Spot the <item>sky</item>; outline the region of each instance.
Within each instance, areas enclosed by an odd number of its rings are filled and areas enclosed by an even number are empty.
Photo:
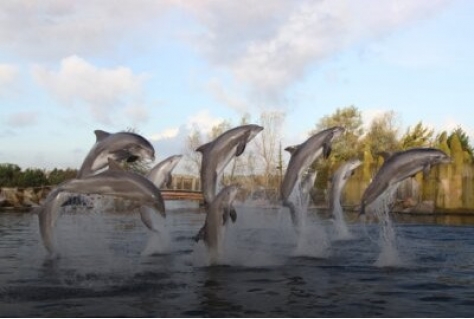
[[[186,137],[194,127],[204,132],[224,120],[237,125],[244,114],[249,114],[255,124],[263,111],[280,111],[285,113],[282,146],[302,143],[319,120],[343,107],[354,105],[362,112],[365,124],[381,113],[392,110],[397,114],[402,130],[420,121],[438,131],[462,127],[474,142],[474,32],[474,1],[422,0],[360,1],[214,0],[187,1],[171,0],[91,0],[81,1],[55,0],[7,0],[0,2],[0,163],[14,163],[23,168],[78,168],[95,141],[94,130],[99,129],[112,132],[133,128],[151,141],[155,148],[157,161],[171,155],[184,153]]]

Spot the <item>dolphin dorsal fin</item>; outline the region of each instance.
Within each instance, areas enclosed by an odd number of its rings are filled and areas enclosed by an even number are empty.
[[[292,155],[299,149],[300,145],[292,145],[294,146],[289,146],[284,149],[284,150],[289,152]]]
[[[195,151],[198,152],[204,153],[208,147],[209,148],[212,144],[214,142],[210,142],[206,143],[198,147]]]
[[[385,160],[383,161],[385,161],[393,155],[395,153],[392,151],[381,151],[376,154],[380,156]]]
[[[109,170],[123,171],[122,167],[120,167],[120,166],[116,161],[111,158],[108,158],[108,164]]]
[[[104,139],[110,135],[111,134],[107,132],[102,130],[95,130],[94,133],[96,136],[96,142],[98,142]]]

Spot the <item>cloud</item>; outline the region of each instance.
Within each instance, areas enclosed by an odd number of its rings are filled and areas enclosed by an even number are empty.
[[[83,59],[77,56],[71,56],[62,60],[58,71],[51,70],[39,65],[32,66],[32,73],[35,80],[42,86],[62,105],[70,107],[86,107],[94,119],[104,124],[110,124],[112,118],[116,117],[116,112],[128,105],[138,103],[142,98],[142,84],[147,77],[143,74],[134,74],[132,70],[126,67],[121,66],[113,68],[99,68],[89,63]],[[132,115],[135,120],[143,121],[145,118],[144,113],[142,108],[130,108],[125,111]]]
[[[127,107],[124,111],[125,114],[134,124],[135,125],[146,122],[149,118],[150,116],[147,108],[141,105],[137,105],[135,106],[131,106]]]
[[[148,137],[151,141],[157,141],[166,139],[170,139],[175,138],[178,134],[180,130],[180,128],[178,127],[176,128],[169,128],[159,133],[153,134],[152,135]]]
[[[204,109],[196,114],[191,116],[187,119],[187,124],[186,126],[188,130],[195,128],[202,132],[206,133],[210,133],[213,127],[219,124],[223,121],[223,119],[214,117],[211,116],[208,109]]]
[[[246,101],[230,94],[224,87],[217,79],[213,79],[208,83],[207,87],[209,91],[216,99],[216,100],[225,105],[230,107],[235,110],[241,113],[248,111],[249,107]]]
[[[18,76],[18,69],[15,65],[7,64],[0,64],[0,94],[2,94],[8,91],[12,86],[16,80]]]
[[[18,56],[23,56],[29,58],[54,60],[75,54],[86,56],[94,55],[104,52],[111,52],[122,43],[123,38],[128,36],[132,41],[139,37],[133,36],[138,33],[143,35],[142,39],[154,39],[160,32],[159,26],[151,28],[150,23],[160,24],[160,17],[167,12],[173,1],[166,1],[143,0],[138,3],[132,0],[102,1],[87,1],[79,3],[72,1],[48,0],[37,2],[33,2],[26,0],[17,1],[0,3],[0,43],[2,50],[9,51]]]
[[[19,112],[11,114],[8,118],[6,122],[8,126],[15,127],[24,127],[31,126],[37,123],[38,117],[39,116],[37,112],[28,112],[24,111],[26,112]]]
[[[370,0],[364,0],[355,2],[342,0],[322,1],[274,1],[270,2],[254,1],[227,1],[209,0],[198,4],[191,2],[183,6],[191,11],[205,28],[195,38],[197,45],[210,62],[231,71],[235,79],[246,85],[254,92],[274,100],[286,92],[287,88],[304,77],[310,68],[325,59],[346,49],[369,40],[390,34],[394,30],[407,26],[411,23],[427,17],[440,10],[446,2],[442,0],[423,0],[415,1],[407,0],[374,2]]]

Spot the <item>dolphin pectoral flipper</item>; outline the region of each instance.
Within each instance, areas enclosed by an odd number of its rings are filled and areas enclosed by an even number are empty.
[[[247,131],[244,135],[244,137],[242,141],[238,144],[235,156],[237,157],[241,155],[244,151],[250,135],[250,131]]]
[[[171,189],[172,187],[172,177],[171,172],[169,173],[168,174],[166,178],[165,184],[168,189]]]
[[[206,231],[205,227],[207,226],[205,224],[193,238],[195,242],[199,242],[200,240],[204,240]]]
[[[324,158],[326,158],[327,159],[330,155],[332,151],[331,145],[329,143],[325,143],[323,146],[323,154]]]
[[[237,157],[241,155],[244,151],[246,146],[246,143],[244,142],[242,143],[240,143],[237,147],[236,153],[235,156]]]
[[[134,155],[130,155],[130,156],[126,158],[126,162],[131,163],[136,162],[139,158],[138,156]]]
[[[223,225],[225,225],[226,224],[229,216],[233,223],[235,223],[237,218],[237,214],[235,209],[233,206],[229,206],[229,207],[224,208],[223,219]]]
[[[233,223],[235,223],[237,218],[237,214],[235,209],[232,205],[230,208],[229,215]]]
[[[126,160],[127,162],[131,162],[135,161],[133,159],[131,160],[129,159],[135,157],[137,160],[138,158],[139,157],[135,156],[128,151],[123,149],[119,149],[121,150],[111,151],[110,153],[115,161],[122,161]]]

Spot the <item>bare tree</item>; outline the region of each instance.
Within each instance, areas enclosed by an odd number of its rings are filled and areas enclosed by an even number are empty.
[[[260,125],[264,127],[264,129],[256,139],[257,152],[262,162],[265,187],[276,187],[279,185],[273,185],[272,181],[274,181],[277,175],[278,159],[278,154],[281,137],[282,126],[285,118],[285,113],[280,111],[267,111],[260,114]]]

